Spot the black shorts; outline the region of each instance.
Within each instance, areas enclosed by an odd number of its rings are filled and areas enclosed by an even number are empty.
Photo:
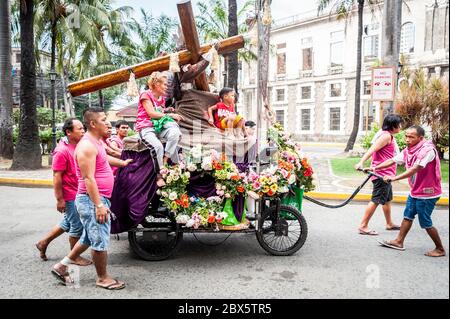
[[[371,201],[377,204],[385,205],[388,202],[392,201],[393,197],[392,187],[391,183],[387,183],[379,179],[377,179],[372,181],[373,185],[373,188]]]

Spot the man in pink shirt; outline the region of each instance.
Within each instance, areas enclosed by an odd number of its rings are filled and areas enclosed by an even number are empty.
[[[110,141],[111,146],[115,147],[121,150],[125,147],[123,142],[124,138],[128,136],[129,124],[124,120],[120,120],[115,123],[116,132],[118,134],[111,136]]]
[[[406,171],[398,176],[384,176],[384,181],[394,181],[407,178],[411,189],[404,212],[404,218],[401,225],[400,231],[396,239],[391,241],[379,241],[380,245],[399,250],[404,250],[404,240],[412,225],[415,215],[418,215],[420,226],[425,229],[435,244],[435,249],[425,253],[426,256],[433,257],[438,257],[445,256],[445,250],[443,246],[437,230],[432,224],[431,215],[437,202],[442,194],[441,185],[440,160],[436,148],[431,142],[424,139],[425,132],[422,127],[414,125],[407,129],[405,135],[407,146],[399,155],[380,164],[374,167],[374,171],[385,168],[395,163],[406,166]]]
[[[114,178],[110,164],[123,167],[131,163],[131,158],[125,161],[108,156],[101,140],[108,135],[108,129],[106,115],[102,109],[89,108],[83,112],[84,122],[88,130],[77,146],[74,155],[75,159],[76,173],[78,180],[78,189],[75,201],[84,229],[80,239],[71,252],[52,268],[52,273],[64,284],[71,283],[72,279],[67,272],[69,263],[91,246],[93,260],[97,274],[96,286],[110,290],[124,289],[125,283],[112,278],[107,272],[107,250],[109,245],[111,221],[109,208],[110,204],[109,199],[112,193],[114,182]]]
[[[82,122],[73,118],[68,118],[63,125],[63,131],[65,136],[58,144],[53,153],[53,161],[52,165],[53,173],[53,185],[55,197],[57,202],[56,207],[59,212],[63,214],[63,218],[58,226],[57,225],[42,239],[35,244],[40,253],[41,260],[47,261],[46,251],[50,242],[65,232],[69,234],[69,240],[70,248],[72,249],[81,236],[83,229],[79,216],[75,206],[75,199],[78,186],[78,182],[75,171],[74,154],[75,147],[84,135],[84,128]],[[91,264],[93,262],[79,256],[74,260],[74,264],[82,266]]]

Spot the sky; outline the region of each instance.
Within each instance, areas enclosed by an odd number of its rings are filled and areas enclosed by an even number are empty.
[[[126,5],[134,8],[136,13],[140,12],[139,8],[143,8],[147,11],[151,11],[153,15],[159,16],[163,13],[169,16],[178,17],[177,8],[176,3],[177,5],[178,0],[115,0],[115,5],[118,6]],[[317,0],[272,0],[271,10],[273,19],[279,19],[303,13],[303,12],[308,11],[315,10],[317,6]],[[191,0],[195,15],[196,9],[196,4],[199,0]],[[244,0],[238,0],[238,11],[244,2]]]

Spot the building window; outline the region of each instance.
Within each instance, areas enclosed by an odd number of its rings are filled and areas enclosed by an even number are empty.
[[[331,107],[329,110],[329,130],[332,131],[340,131],[341,123],[341,109],[338,107]]]
[[[404,23],[401,29],[400,51],[401,54],[406,54],[415,52],[414,51],[414,38],[415,34],[414,25],[412,22],[408,22]]]
[[[370,131],[375,118],[375,112],[376,108],[372,101],[363,101],[362,106],[362,123],[363,131]]]
[[[342,87],[341,83],[333,83],[331,84],[330,85],[330,97],[340,97],[342,93]]]
[[[301,114],[301,130],[304,131],[310,131],[311,129],[311,109],[302,109],[300,110]]]
[[[305,70],[312,70],[313,64],[312,43],[312,39],[313,38],[309,37],[308,38],[304,38],[301,40],[302,52],[302,69]]]
[[[278,53],[277,56],[277,74],[285,74],[286,72],[286,53]]]
[[[304,86],[306,87],[301,87],[301,99],[303,100],[307,99],[311,99],[311,86]]]
[[[21,59],[21,53],[16,53],[15,56],[15,62],[16,64],[20,63]]]
[[[343,57],[344,45],[344,32],[342,31],[338,31],[334,32],[331,32],[330,37],[331,38],[330,43],[330,63],[332,67],[335,66],[343,65],[344,55]]]
[[[379,42],[379,36],[377,35],[371,35],[373,36],[368,36],[364,37],[364,41],[363,43],[364,51],[363,49],[365,59],[372,59],[377,57],[378,56]]]
[[[366,80],[364,81],[363,82],[363,95],[371,95],[371,80]]]
[[[285,90],[283,89],[276,89],[276,100],[277,102],[284,101],[285,99]]]
[[[282,125],[284,128],[284,117],[285,111],[283,110],[277,110],[275,111],[276,115],[276,121]]]

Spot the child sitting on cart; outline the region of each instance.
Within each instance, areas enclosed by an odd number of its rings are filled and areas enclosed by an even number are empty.
[[[167,76],[161,72],[153,72],[150,76],[148,82],[149,90],[144,91],[139,97],[137,118],[136,123],[136,129],[139,133],[140,137],[155,148],[159,170],[167,163],[169,158],[175,163],[178,162],[177,157],[177,146],[182,133],[177,123],[184,119],[181,115],[173,113],[166,113],[164,96],[167,88]],[[160,187],[164,186],[164,181],[158,173],[157,184]],[[160,140],[162,137],[166,142],[165,149]]]
[[[244,118],[240,115],[236,114],[234,105],[235,101],[235,93],[233,89],[225,87],[221,90],[219,94],[220,102],[208,108],[208,122],[212,125],[214,125],[220,129],[225,131],[227,135],[230,135],[233,129],[237,129],[237,134],[235,133],[238,137],[247,137],[247,133],[244,126],[245,122]],[[213,114],[214,111],[216,111],[214,115]]]

